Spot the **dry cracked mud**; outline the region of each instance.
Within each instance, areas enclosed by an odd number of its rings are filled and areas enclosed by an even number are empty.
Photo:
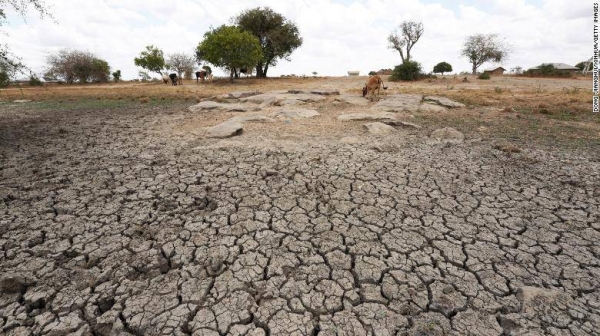
[[[7,335],[567,335],[597,335],[600,328],[600,163],[592,154],[545,151],[531,146],[519,154],[507,155],[484,141],[455,144],[427,142],[424,136],[399,143],[400,133],[387,136],[384,148],[364,142],[303,139],[294,147],[263,146],[246,132],[227,147],[186,134],[166,133],[164,125],[174,125],[188,117],[187,105],[51,112],[5,110],[0,116],[0,332]]]

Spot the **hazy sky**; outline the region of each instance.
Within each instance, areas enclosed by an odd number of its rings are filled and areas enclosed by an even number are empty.
[[[268,6],[296,23],[304,40],[303,45],[292,54],[290,62],[283,60],[276,66],[269,69],[268,76],[287,74],[310,75],[314,70],[320,75],[342,76],[349,70],[359,70],[363,76],[369,71],[395,67],[401,61],[397,51],[388,48],[387,37],[401,21],[411,20],[424,22],[425,32],[411,53],[414,60],[419,61],[426,71],[431,71],[434,65],[442,61],[450,62],[456,72],[471,70],[468,61],[460,55],[461,46],[467,36],[477,33],[496,33],[504,37],[513,49],[509,59],[501,64],[508,69],[518,65],[527,68],[546,62],[561,62],[573,65],[592,56],[592,1],[580,0],[478,0],[454,1],[412,0],[225,0],[218,1],[190,0],[46,0],[56,20],[40,19],[33,11],[24,19],[9,12],[9,22],[1,28],[6,35],[0,37],[25,63],[38,72],[43,72],[46,56],[63,48],[87,50],[108,61],[112,70],[121,69],[124,79],[137,78],[138,70],[132,60],[149,44],[157,45],[167,54],[174,52],[187,52],[191,54],[209,27],[224,24],[245,9]],[[485,64],[482,69],[493,65]]]

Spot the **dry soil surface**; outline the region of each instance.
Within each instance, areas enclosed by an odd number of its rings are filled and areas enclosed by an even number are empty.
[[[75,111],[28,109],[26,105],[6,106],[0,113],[0,333],[8,335],[539,335],[597,335],[600,328],[600,165],[597,153],[550,151],[530,146],[522,147],[520,153],[507,153],[492,143],[468,137],[460,143],[435,142],[426,130],[396,125],[393,132],[377,136],[364,132],[361,121],[343,122],[336,119],[341,114],[370,111],[375,102],[363,107],[327,96],[323,102],[301,104],[322,114],[305,120],[275,116],[282,106],[269,106],[259,111],[276,121],[269,123],[244,123],[244,134],[225,140],[204,138],[206,127],[250,112],[189,112],[190,104],[150,105],[133,108],[82,109]],[[410,112],[396,112],[400,119],[410,121]]]

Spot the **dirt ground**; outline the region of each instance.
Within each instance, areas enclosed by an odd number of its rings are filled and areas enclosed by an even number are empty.
[[[588,79],[537,79],[503,76],[484,82],[470,77],[467,83],[448,77],[408,84],[385,81],[388,88],[379,102],[406,95],[440,95],[464,103],[465,107],[431,111],[418,109],[393,113],[398,120],[413,123],[421,128],[397,126],[387,134],[369,134],[362,126],[370,121],[339,121],[340,114],[373,113],[377,102],[355,102],[365,77],[246,79],[233,83],[198,84],[190,82],[177,87],[146,83],[11,89],[0,92],[0,334],[18,335],[597,335],[600,328],[600,126],[598,115],[592,114]],[[282,107],[272,106],[250,112],[192,111],[187,109],[201,100],[236,91],[312,90],[335,89],[341,93],[295,107],[317,111],[319,116],[305,119],[275,117]],[[236,116],[254,114],[274,118],[272,123],[244,123],[243,134],[227,139],[206,138],[208,128]],[[464,142],[436,141],[432,131],[450,126],[464,134]],[[33,101],[15,104],[15,98]]]

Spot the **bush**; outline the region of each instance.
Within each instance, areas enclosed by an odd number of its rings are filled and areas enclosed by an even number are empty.
[[[479,75],[478,78],[484,80],[488,80],[490,79],[490,75],[487,73],[483,73]]]
[[[0,71],[0,88],[4,88],[8,86],[10,82],[10,77],[6,71]]]
[[[395,67],[390,78],[391,81],[399,81],[397,80],[411,81],[418,80],[422,75],[422,71],[421,64],[415,61],[408,61]]]
[[[43,82],[36,76],[35,75],[31,75],[29,79],[29,85],[32,86],[43,86]]]
[[[112,73],[113,78],[115,82],[118,82],[120,80],[121,76],[121,72],[120,70],[116,70],[116,71]]]
[[[377,75],[377,72],[375,71],[371,71],[367,74],[370,76]]]

